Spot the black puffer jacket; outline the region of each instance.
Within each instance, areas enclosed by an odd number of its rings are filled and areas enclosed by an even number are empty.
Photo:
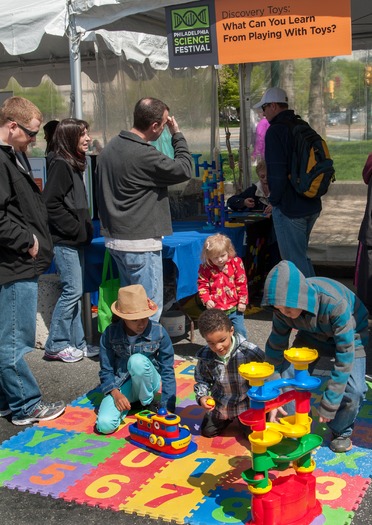
[[[47,223],[47,212],[39,188],[30,175],[17,165],[13,149],[9,146],[0,143],[0,285],[25,279],[32,279],[41,274],[49,267],[53,257],[52,242]],[[34,234],[37,238],[39,243],[39,251],[37,256],[34,260],[27,251],[34,245]]]
[[[93,226],[89,211],[85,187],[83,177],[81,173],[73,170],[69,164],[63,159],[59,157],[55,157],[51,160],[48,172],[48,177],[43,194],[48,212],[49,227],[52,235],[53,243],[57,245],[65,245],[78,247],[90,244],[93,237]]]

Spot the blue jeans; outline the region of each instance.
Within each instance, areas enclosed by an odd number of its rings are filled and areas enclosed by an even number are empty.
[[[366,395],[367,387],[365,380],[366,368],[366,357],[355,358],[351,373],[347,382],[346,388],[340,406],[337,411],[334,419],[327,423],[327,425],[335,436],[351,436],[354,426],[354,424]],[[303,347],[316,348],[319,352],[319,356],[334,356],[334,349],[332,352],[332,345],[325,343],[321,343],[303,334],[299,334],[292,345],[295,347]],[[294,377],[294,371],[293,366],[288,363],[288,367],[281,374],[281,378],[290,378]],[[289,414],[294,413],[294,403],[292,402],[285,407]],[[309,369],[310,374],[316,367],[316,362],[310,364]],[[286,363],[283,368],[287,367],[287,361]]]
[[[54,247],[54,258],[57,271],[60,277],[62,291],[54,309],[50,326],[48,339],[45,344],[45,348],[48,353],[57,353],[68,346],[82,349],[86,346],[86,342],[84,332],[81,315],[81,299],[83,292],[83,276],[84,254],[83,248],[77,248],[59,245]]]
[[[150,360],[144,355],[138,353],[132,355],[129,359],[127,365],[128,371],[131,377],[123,385],[120,390],[130,403],[140,401],[143,406],[149,405],[152,401],[156,392],[160,389],[161,377]],[[127,415],[128,411],[121,412],[117,409],[112,396],[108,393],[102,401],[99,410],[96,423],[96,427],[99,432],[105,434],[109,434],[115,431]]]
[[[27,352],[34,350],[35,342],[38,284],[36,277],[35,279],[17,281],[0,286],[0,310],[1,314],[0,329],[0,410],[11,409],[13,417],[20,419],[28,416],[41,399],[41,393],[38,385],[24,357]]]
[[[162,312],[163,304],[163,276],[162,251],[146,252],[128,252],[109,249],[110,252],[116,263],[118,268],[121,286],[127,286],[135,284],[141,284],[144,288],[149,298],[155,302],[158,307],[158,311],[150,319],[154,321],[159,321]]]
[[[313,277],[315,274],[311,261],[307,256],[307,252],[310,235],[313,227],[316,221],[319,216],[318,212],[309,216],[298,218],[291,218],[283,214],[279,208],[274,207],[272,213],[275,230],[276,235],[281,257],[284,260],[292,261],[302,273],[306,277]]]
[[[239,333],[246,339],[248,339],[247,331],[246,330],[244,320],[244,313],[236,311],[235,309],[235,311],[229,314],[228,315],[228,316],[232,323],[234,328],[235,333]]]

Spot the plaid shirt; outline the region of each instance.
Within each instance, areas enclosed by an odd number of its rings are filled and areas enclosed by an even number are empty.
[[[198,404],[201,397],[211,395],[214,399],[216,403],[215,409],[220,419],[232,419],[248,409],[249,407],[249,399],[247,395],[249,384],[238,372],[238,368],[241,364],[248,363],[252,361],[260,362],[264,362],[264,353],[260,348],[244,339],[238,333],[234,338],[234,347],[226,364],[213,352],[206,346],[199,350],[196,355],[198,361],[196,366],[194,375],[195,379],[194,391]]]

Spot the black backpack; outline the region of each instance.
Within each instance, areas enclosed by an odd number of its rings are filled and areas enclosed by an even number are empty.
[[[330,157],[328,147],[326,141],[305,121],[299,116],[295,114],[295,118],[284,121],[291,129],[294,141],[294,145],[291,166],[291,172],[288,177],[296,192],[301,195],[309,198],[320,197],[324,195],[328,190],[330,183],[335,181],[335,171],[333,165],[333,161]]]

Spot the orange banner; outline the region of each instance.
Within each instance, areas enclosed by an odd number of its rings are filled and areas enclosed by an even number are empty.
[[[261,0],[215,0],[216,29],[218,48],[218,64],[227,64],[317,57],[346,55],[352,54],[350,0],[291,0],[285,3],[276,1],[266,3]]]

